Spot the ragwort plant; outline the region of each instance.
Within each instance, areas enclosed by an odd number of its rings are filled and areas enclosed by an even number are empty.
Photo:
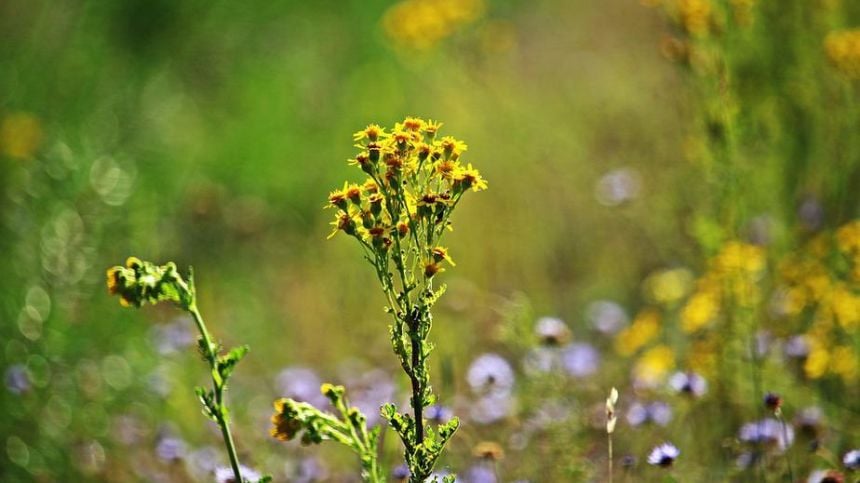
[[[358,243],[366,260],[373,268],[388,303],[384,310],[392,316],[389,331],[392,348],[411,384],[411,414],[400,410],[393,404],[384,404],[380,413],[402,440],[410,483],[420,483],[429,478],[446,445],[459,426],[457,417],[434,428],[425,421],[424,409],[436,401],[430,383],[428,360],[434,346],[427,340],[432,324],[431,308],[445,291],[445,285],[434,286],[436,276],[455,263],[441,242],[446,231],[451,229],[451,215],[467,192],[485,190],[488,184],[471,164],[463,165],[460,157],[467,148],[463,142],[448,136],[437,138],[440,123],[408,117],[389,132],[377,125],[371,125],[353,135],[360,153],[348,161],[368,176],[361,185],[347,183],[329,195],[327,207],[336,210],[331,236],[341,232]],[[312,444],[331,438],[351,448],[360,456],[364,481],[385,481],[385,476],[377,462],[376,442],[380,429],[367,430],[364,416],[355,408],[349,407],[339,386],[324,385],[322,389],[340,414],[340,420],[308,404],[288,399],[276,400],[272,434],[282,440],[291,440],[303,431],[302,442]],[[447,475],[443,481],[453,481],[453,475]]]
[[[211,368],[212,390],[197,386],[195,390],[203,407],[203,412],[208,418],[217,423],[220,428],[234,476],[234,482],[246,482],[250,481],[242,477],[241,470],[229,424],[229,412],[224,399],[227,383],[238,362],[247,354],[249,346],[236,347],[223,354],[222,346],[213,340],[198,309],[193,273],[190,268],[187,277],[183,278],[173,261],[161,266],[130,256],[124,266],[115,266],[107,270],[107,284],[109,293],[120,296],[120,303],[124,306],[140,307],[147,303],[154,304],[164,301],[172,302],[191,315],[199,331],[198,347],[201,354]],[[272,480],[267,476],[257,481],[261,483]]]

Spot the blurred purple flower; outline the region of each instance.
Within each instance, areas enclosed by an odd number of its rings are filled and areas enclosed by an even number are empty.
[[[792,358],[802,358],[807,356],[809,352],[809,344],[805,335],[800,334],[791,337],[785,342],[784,349],[785,355]]]
[[[205,446],[189,453],[186,458],[187,464],[193,474],[202,478],[203,475],[211,475],[222,461],[220,451],[213,446]]]
[[[497,480],[495,472],[492,467],[489,467],[484,464],[477,464],[468,468],[463,476],[464,481],[467,483],[497,483]]]
[[[802,202],[798,210],[798,216],[803,226],[808,230],[813,231],[817,230],[822,226],[824,218],[824,209],[820,202],[815,198],[811,196],[807,196]]]
[[[320,389],[322,382],[316,373],[311,369],[299,367],[290,367],[282,370],[276,377],[275,383],[281,397],[286,397],[294,399],[301,402],[306,402],[318,408],[323,409],[327,408],[329,404],[328,400],[321,394]]]
[[[7,390],[14,394],[21,394],[28,391],[31,387],[30,379],[26,367],[22,364],[15,364],[9,367],[8,367],[5,373],[5,383]]]
[[[586,313],[587,318],[592,326],[601,333],[608,335],[614,334],[629,324],[629,317],[624,308],[619,304],[610,300],[596,300],[587,306]]]
[[[566,324],[561,319],[554,317],[542,317],[536,322],[535,329],[535,333],[542,343],[548,345],[558,345],[567,340],[570,334],[570,330]]]
[[[522,363],[523,369],[526,374],[531,376],[548,373],[554,371],[561,365],[559,348],[555,347],[540,346],[530,349],[524,357]]]
[[[309,483],[326,480],[329,476],[328,472],[316,457],[307,457],[302,459],[299,463],[296,474],[290,481],[293,481],[297,483]]]
[[[487,394],[474,401],[470,406],[470,415],[472,420],[479,424],[489,424],[503,419],[509,415],[513,409],[514,405],[514,400],[509,392],[497,392]]]
[[[152,326],[150,330],[150,339],[157,352],[162,355],[167,355],[178,352],[195,343],[196,337],[191,325],[192,321],[186,317],[179,317],[166,324]]]
[[[854,470],[860,470],[860,449],[852,449],[845,454],[842,461],[844,465],[847,469]]]
[[[772,418],[767,418],[759,421],[747,423],[742,426],[739,432],[739,439],[744,442],[755,444],[775,444],[780,451],[784,451],[787,447],[791,445],[794,439],[794,430],[789,426],[784,427],[780,422]]]
[[[574,377],[583,377],[588,376],[594,373],[598,370],[600,363],[600,354],[594,347],[587,343],[572,343],[563,349],[562,354],[562,362],[564,367],[569,374]]]
[[[760,457],[760,453],[756,452],[748,451],[744,451],[737,457],[736,462],[737,467],[744,470],[750,468],[757,463]]]
[[[626,414],[626,418],[629,424],[635,427],[650,422],[652,422],[660,426],[667,426],[672,419],[672,411],[670,406],[664,402],[658,401],[646,404],[635,402],[631,405]]]
[[[655,466],[667,467],[672,466],[674,462],[680,454],[680,450],[672,444],[667,442],[660,445],[652,449],[647,459],[648,463]]]
[[[433,405],[426,407],[424,415],[426,419],[437,424],[447,423],[453,416],[453,413],[451,409],[440,404],[433,404]]]
[[[242,483],[240,482],[236,482],[233,470],[229,467],[217,467],[214,473],[216,483]],[[262,477],[259,473],[252,469],[240,464],[238,468],[243,479],[253,482],[255,482]]]
[[[183,439],[171,436],[158,437],[156,448],[156,453],[159,458],[166,461],[174,461],[184,458],[187,452],[187,445]]]
[[[396,481],[403,481],[409,478],[411,473],[407,465],[402,464],[392,469],[392,478]]]
[[[669,386],[677,392],[691,395],[695,397],[702,397],[707,391],[708,386],[706,380],[701,376],[693,372],[676,372],[669,378]]]
[[[372,426],[380,422],[379,408],[385,403],[390,402],[394,397],[396,390],[395,384],[386,372],[380,369],[372,369],[347,384],[349,396],[352,404],[357,407],[367,416],[367,425]]]
[[[515,380],[515,376],[510,364],[502,356],[492,353],[485,353],[473,361],[468,370],[467,375],[467,380],[473,392],[479,394],[495,394],[499,393],[507,395],[512,389]]]
[[[631,168],[621,168],[609,172],[602,177],[595,186],[595,195],[599,203],[605,206],[616,206],[634,199],[639,195],[641,184],[639,174]]]

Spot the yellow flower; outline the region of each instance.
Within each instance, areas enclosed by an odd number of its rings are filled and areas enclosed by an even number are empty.
[[[615,342],[616,351],[620,354],[626,356],[631,355],[654,338],[659,331],[660,315],[658,311],[650,308],[646,308],[639,313],[629,327],[621,331],[617,336]]]
[[[715,292],[709,291],[698,291],[687,302],[680,314],[683,330],[688,333],[694,332],[702,328],[715,319],[719,312],[719,297]]]
[[[836,233],[836,241],[838,249],[847,254],[860,254],[860,220],[855,220],[839,228]]]
[[[838,346],[833,349],[830,361],[830,368],[833,373],[842,377],[846,384],[851,384],[856,383],[858,374],[860,371],[860,364],[857,353],[852,347],[844,346]]]
[[[483,179],[478,170],[472,167],[471,163],[466,167],[460,167],[454,172],[453,181],[456,193],[458,187],[463,191],[465,191],[471,188],[475,193],[487,189],[487,182]]]
[[[847,330],[855,328],[860,320],[860,298],[845,287],[845,284],[839,284],[834,289],[830,295],[830,300],[831,308],[839,324]]]
[[[692,35],[697,36],[703,36],[708,33],[711,19],[712,9],[709,0],[678,0],[678,12],[681,23],[685,30]]]
[[[372,124],[367,126],[364,130],[357,132],[353,134],[354,141],[358,142],[362,141],[366,139],[371,142],[375,142],[381,138],[386,137],[385,129],[375,124]]]
[[[344,188],[330,192],[328,199],[329,203],[326,207],[336,207],[342,210],[347,210],[348,206],[347,200],[348,196],[347,189],[348,191],[348,183],[344,182]]]
[[[440,145],[447,160],[448,159],[458,159],[462,153],[466,151],[468,147],[465,143],[450,136],[445,136],[440,141]]]
[[[684,268],[662,270],[649,276],[644,283],[646,291],[652,300],[658,303],[668,305],[677,302],[689,292],[693,277],[692,273],[688,270]]]
[[[833,64],[835,68],[848,77],[854,79],[860,79],[860,29],[837,31],[829,33],[826,37],[824,43],[824,49],[829,61]]]
[[[661,383],[670,369],[674,368],[675,359],[673,351],[668,347],[664,345],[658,345],[649,350],[639,359],[634,367],[633,372],[634,378],[647,386],[652,387]]]
[[[731,241],[726,243],[712,261],[713,268],[720,274],[730,276],[744,276],[757,278],[764,269],[766,263],[764,250],[760,247],[742,242],[738,241]]]
[[[450,256],[446,248],[437,246],[431,250],[432,256],[435,262],[447,261],[451,266],[456,266],[456,264]]]
[[[270,430],[271,436],[281,441],[288,441],[294,438],[302,428],[301,424],[298,420],[289,417],[285,415],[285,404],[286,400],[282,398],[274,401],[275,414],[270,418],[273,426]]]
[[[431,120],[428,120],[424,126],[424,133],[431,139],[433,139],[438,131],[442,127],[443,123]]]
[[[811,348],[804,364],[804,371],[807,377],[814,379],[822,378],[827,372],[830,360],[830,352],[824,343],[817,335],[811,333],[806,335]]]

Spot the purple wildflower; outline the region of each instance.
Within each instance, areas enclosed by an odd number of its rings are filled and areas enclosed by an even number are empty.
[[[487,353],[480,356],[472,362],[467,373],[467,380],[473,391],[478,394],[499,393],[508,394],[511,390],[515,380],[514,372],[509,363],[502,356],[492,353]]]
[[[652,449],[647,459],[648,463],[655,466],[666,467],[671,467],[680,454],[680,451],[677,447],[670,443],[666,442]]]
[[[706,380],[701,376],[693,372],[676,372],[669,378],[669,386],[677,392],[691,395],[695,397],[702,397],[707,391],[708,386]]]
[[[598,370],[600,363],[600,354],[594,347],[587,343],[573,343],[564,348],[562,352],[562,363],[568,374],[574,377],[583,377],[588,376],[594,373]]]
[[[592,326],[601,333],[608,335],[614,334],[629,324],[629,317],[624,308],[616,302],[608,300],[597,300],[588,305],[586,312],[586,316]]]

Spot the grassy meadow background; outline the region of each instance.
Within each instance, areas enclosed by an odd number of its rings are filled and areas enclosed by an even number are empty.
[[[228,397],[241,461],[279,481],[356,481],[357,463],[346,449],[279,443],[268,436],[271,405],[302,367],[352,390],[406,400],[407,386],[389,346],[384,298],[354,244],[337,237],[327,241],[331,212],[322,210],[328,191],[362,176],[344,161],[355,153],[351,135],[371,122],[389,126],[411,115],[444,121],[443,131],[470,145],[464,159],[479,168],[491,188],[460,207],[447,243],[458,266],[442,275],[450,287],[435,314],[433,384],[443,403],[465,419],[442,465],[470,482],[490,481],[478,468],[491,468],[500,481],[607,481],[603,403],[612,385],[621,393],[615,443],[616,481],[766,481],[791,481],[805,481],[814,470],[837,470],[856,480],[841,458],[860,442],[860,224],[860,140],[860,3],[847,0],[478,0],[269,2],[6,0],[0,4],[0,354],[5,384],[0,391],[0,481],[211,481],[213,465],[226,464],[216,427],[204,421],[192,387],[208,380],[190,325],[172,306],[125,310],[105,291],[105,269],[131,256],[194,267],[203,311],[212,332],[229,346],[247,342],[252,351],[237,369]],[[473,359],[486,352],[502,355],[516,371],[515,397],[500,417],[484,423],[466,376]],[[535,370],[533,360],[558,354],[533,328],[540,317],[560,317],[570,330],[558,338],[595,349],[585,370]],[[768,416],[761,399],[768,390],[780,393],[794,442],[784,449],[772,440],[744,441],[739,428]],[[635,402],[667,402],[673,417],[665,424],[632,424],[626,415]],[[665,382],[674,371],[696,371],[709,382],[700,399],[674,393]],[[671,471],[647,465],[648,451],[665,440],[678,445],[682,454]],[[491,462],[472,450],[484,440],[500,444],[505,457]],[[399,465],[400,445],[390,433],[383,443],[386,466]],[[621,325],[602,332],[594,323],[601,315]]]

